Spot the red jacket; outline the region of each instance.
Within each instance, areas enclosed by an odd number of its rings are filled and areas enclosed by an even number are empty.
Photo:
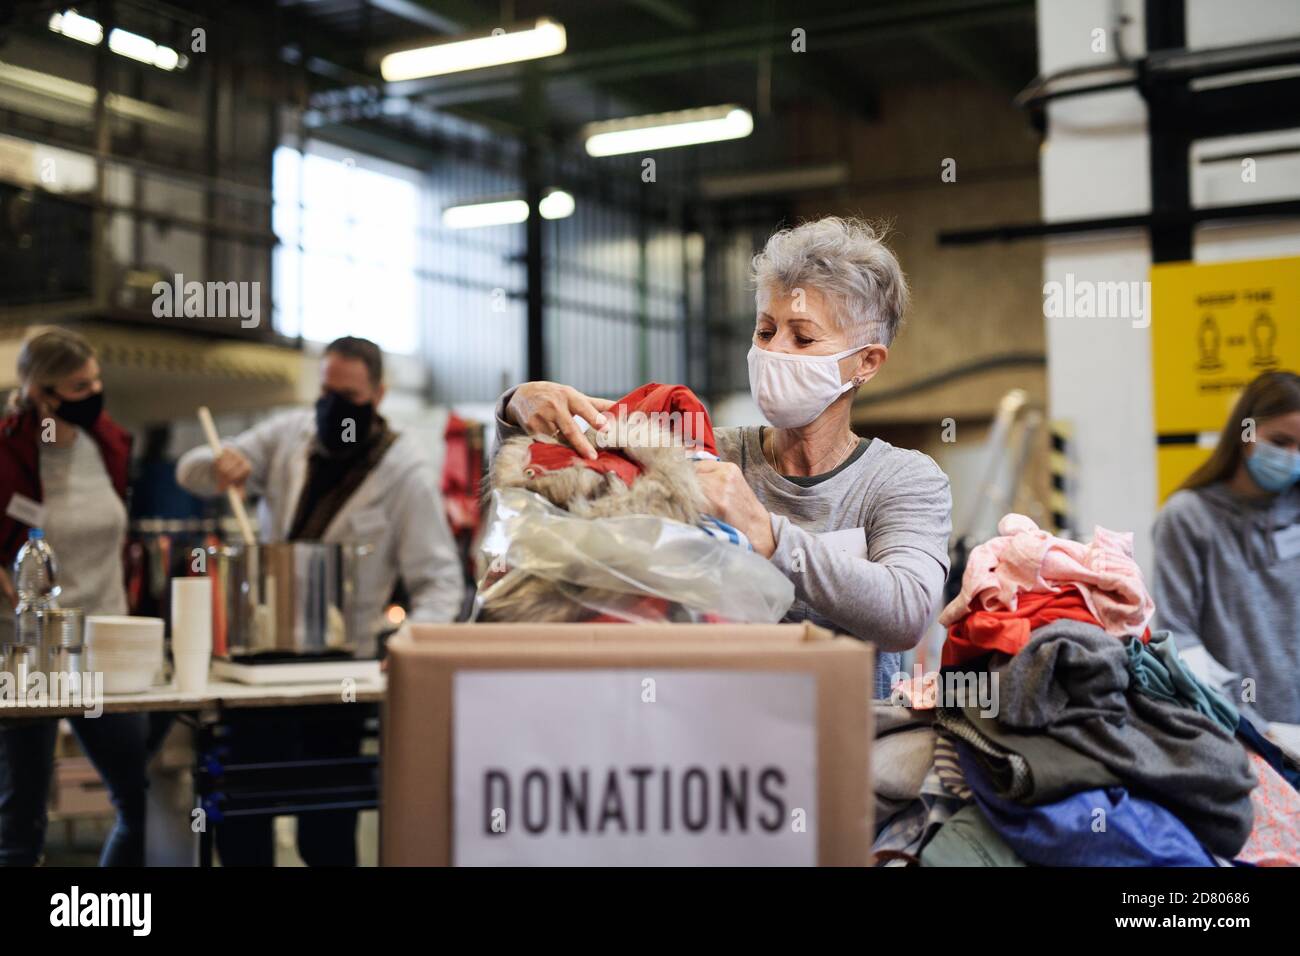
[[[39,447],[41,424],[35,411],[30,409],[24,412],[12,414],[0,421],[0,566],[10,567],[30,527],[5,513],[15,492],[38,502],[44,500],[39,470]],[[114,489],[125,503],[128,489],[128,476],[132,435],[103,413],[89,432],[99,448]]]

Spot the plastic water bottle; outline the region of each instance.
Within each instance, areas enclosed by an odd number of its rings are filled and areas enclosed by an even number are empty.
[[[58,567],[56,558],[40,528],[33,528],[17,555],[14,566],[14,582],[18,600],[15,610],[15,638],[18,643],[38,645],[40,632],[37,612],[59,606],[58,597],[61,589],[57,583]]]

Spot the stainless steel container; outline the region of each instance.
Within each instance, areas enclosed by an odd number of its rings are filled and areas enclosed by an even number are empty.
[[[0,647],[0,673],[8,674],[12,683],[5,691],[6,694],[12,693],[19,699],[25,697],[32,675],[43,671],[39,658],[39,649],[37,645],[17,642],[9,642]]]
[[[353,655],[375,622],[362,620],[360,604],[357,599],[373,546],[361,544],[330,544],[310,542],[288,542],[259,545],[250,550],[240,543],[208,548],[209,574],[214,581],[213,655],[233,659],[262,655],[284,658]]]
[[[84,611],[79,608],[52,608],[37,612],[40,636],[38,659],[47,674],[81,675],[86,662],[84,641],[85,627]]]
[[[0,650],[0,672],[12,675],[14,690],[25,697],[29,693],[49,695],[71,686],[66,679],[70,678],[79,687],[85,662],[84,645],[84,612],[77,608],[50,608],[36,612],[35,641],[5,643]]]

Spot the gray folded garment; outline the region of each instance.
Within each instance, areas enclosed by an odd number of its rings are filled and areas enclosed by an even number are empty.
[[[922,783],[933,764],[935,737],[930,714],[878,701],[873,703],[876,738],[871,753],[872,785],[877,797],[877,821],[884,821],[886,812],[919,797]]]
[[[942,727],[966,742],[1000,796],[1028,805],[1050,804],[1079,791],[1122,785],[1120,779],[1099,761],[1075,750],[1046,733],[1017,733],[1000,726],[995,718],[983,715],[979,705],[970,705],[959,710],[945,708],[936,718]]]
[[[946,708],[936,712],[936,722],[945,732],[969,745],[981,767],[985,770],[995,790],[1001,795],[1013,800],[1022,800],[1033,791],[1032,773],[1027,763],[1021,755],[997,746],[984,734],[978,730],[959,708]]]
[[[871,702],[873,718],[874,735],[877,739],[900,731],[932,726],[934,712],[927,710],[916,710],[907,706],[892,703],[887,699],[876,699]]]
[[[1160,701],[1130,688],[1126,648],[1120,640],[1096,626],[1063,619],[1035,630],[1028,645],[999,669],[999,725],[1004,729],[1025,733],[1040,732],[1107,767],[1136,795],[1148,796],[1175,813],[1211,852],[1235,857],[1248,838],[1254,821],[1250,793],[1257,783],[1245,749],[1213,719],[1193,709]]]

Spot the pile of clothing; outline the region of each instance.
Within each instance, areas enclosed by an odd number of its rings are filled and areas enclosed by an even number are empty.
[[[872,761],[876,806],[876,865],[969,866],[1124,866],[1300,865],[1300,757],[1275,745],[1228,699],[1190,670],[1168,632],[1149,632],[1154,607],[1132,555],[1132,536],[1098,528],[1089,545],[1054,537],[1021,515],[1008,515],[999,524],[999,536],[973,550],[960,593],[940,616],[948,631],[940,669],[925,696],[911,683],[899,681],[894,698],[876,705],[876,739]]]
[[[577,453],[562,437],[518,436],[504,441],[493,464],[481,552],[478,617],[488,621],[772,623],[781,619],[794,601],[793,585],[777,568],[754,552],[743,534],[711,515],[695,471],[696,460],[718,460],[712,425],[702,403],[687,387],[649,383],[618,400],[605,412],[607,428],[590,436],[598,451],[594,460]]]

